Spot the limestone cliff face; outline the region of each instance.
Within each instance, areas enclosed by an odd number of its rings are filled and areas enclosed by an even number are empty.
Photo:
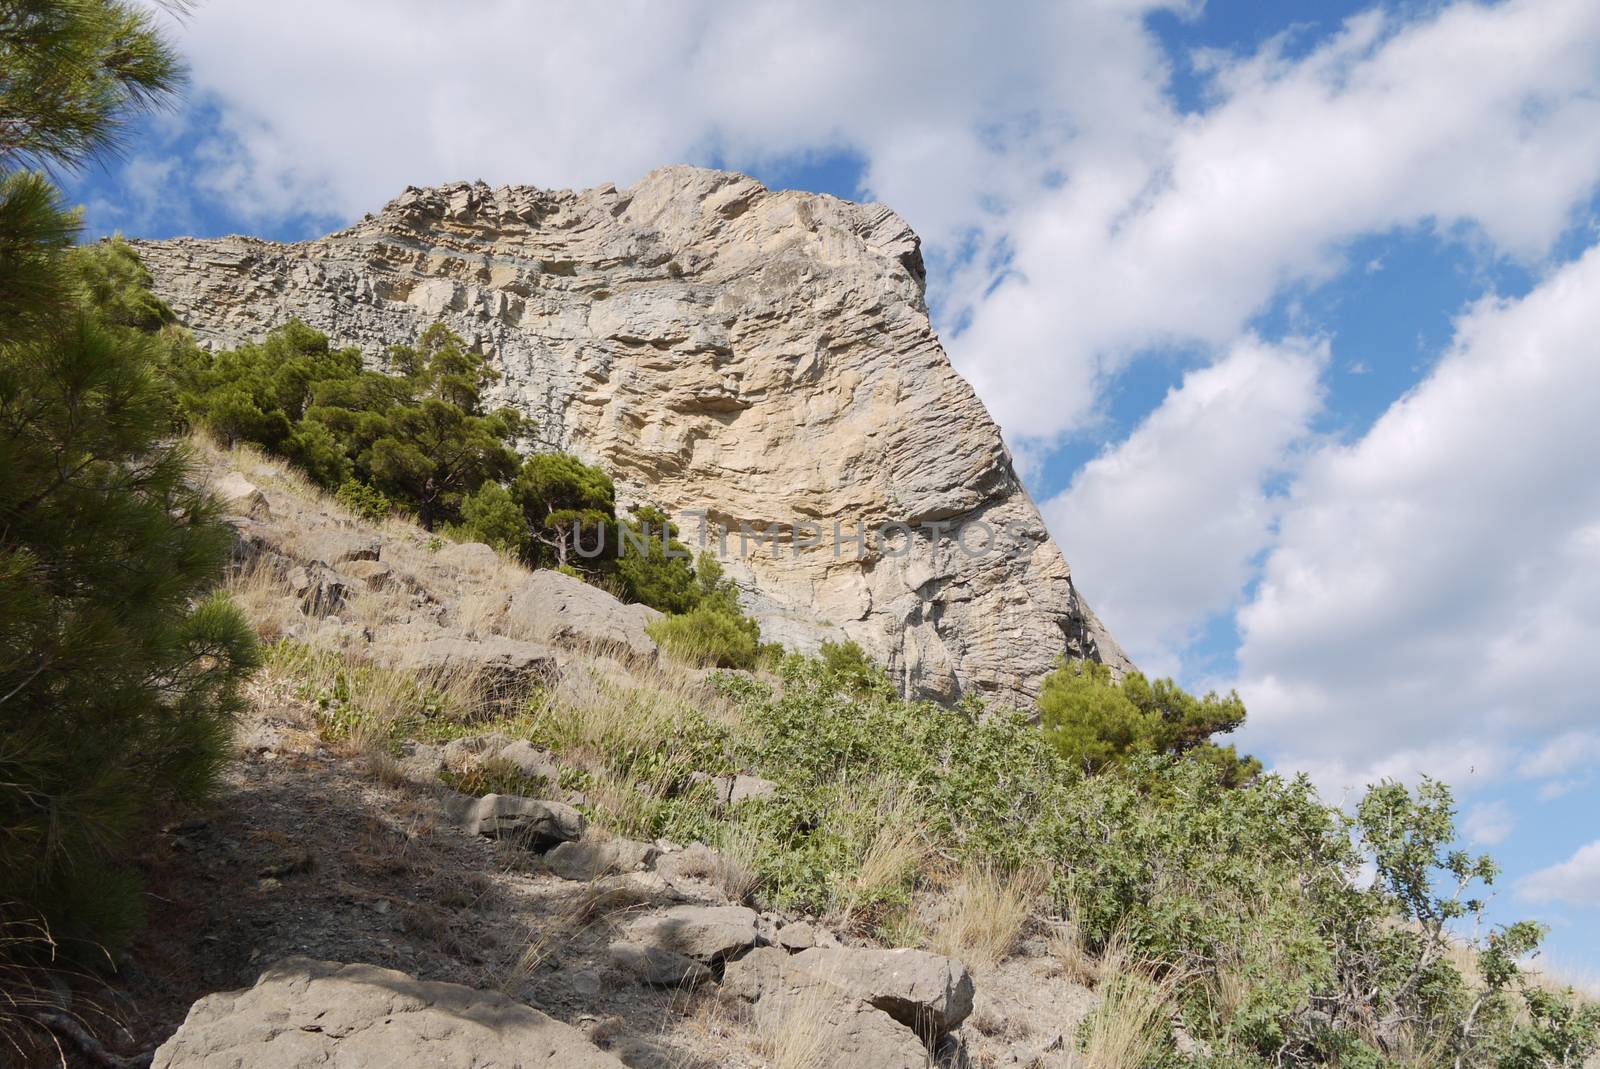
[[[654,502],[675,513],[703,509],[713,525],[733,528],[724,560],[768,638],[810,650],[827,637],[855,638],[912,692],[944,698],[968,692],[1022,706],[1061,653],[1127,667],[1126,658],[1075,590],[1068,567],[1017,477],[998,430],[966,382],[955,373],[929,324],[918,238],[890,209],[797,192],[772,192],[744,175],[675,166],[655,172],[628,190],[605,186],[577,193],[466,184],[408,190],[377,214],[321,240],[286,245],[245,238],[139,243],[156,288],[204,345],[233,346],[297,316],[381,366],[387,346],[409,342],[440,319],[491,357],[503,376],[494,397],[538,421],[530,446],[568,450],[614,474],[623,504]],[[904,523],[861,557],[848,539],[858,528]],[[739,541],[740,524],[780,532],[775,546]],[[697,541],[700,521],[680,515],[688,541]]]

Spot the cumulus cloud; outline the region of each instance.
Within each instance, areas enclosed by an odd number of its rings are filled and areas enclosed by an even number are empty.
[[[1516,886],[1519,897],[1534,903],[1562,902],[1580,906],[1600,906],[1600,839],[1580,848],[1567,860],[1532,873],[1518,881]]]
[[[1087,464],[1063,493],[1045,503],[1042,510],[1055,537],[1070,548],[1080,583],[1102,617],[1147,672],[1171,674],[1196,622],[1233,607],[1251,573],[1253,559],[1270,539],[1276,506],[1263,484],[1282,470],[1294,444],[1303,440],[1321,402],[1320,373],[1328,358],[1327,344],[1296,340],[1275,346],[1248,336],[1214,365],[1190,372],[1131,436]]]
[[[1240,688],[1252,711],[1246,741],[1346,787],[1375,774],[1410,776],[1421,770],[1459,778],[1510,771],[1527,744],[1591,725],[1600,664],[1591,654],[1600,642],[1600,485],[1592,472],[1600,441],[1592,400],[1600,395],[1600,367],[1592,347],[1600,329],[1600,251],[1599,246],[1554,273],[1521,301],[1484,300],[1458,320],[1455,343],[1428,377],[1353,444],[1320,449],[1295,481],[1256,595],[1240,612]],[[1526,768],[1541,771],[1537,754]]]
[[[631,0],[602,5],[531,5],[514,0],[486,0],[466,8],[414,0],[348,0],[337,5],[291,0],[266,5],[219,0],[200,9],[183,31],[199,102],[221,113],[208,182],[235,207],[263,218],[320,213],[350,218],[381,205],[405,186],[463,178],[564,187],[631,182],[662,163],[719,159],[745,167],[795,154],[843,149],[861,153],[872,190],[912,219],[932,243],[949,243],[1040,182],[1054,162],[1053,145],[1071,136],[1132,137],[1141,112],[1169,121],[1163,94],[1165,58],[1143,29],[1141,16],[1175,0],[1028,6],[999,17],[985,8],[956,2],[861,4],[832,0],[731,6],[703,0],[667,5]]]
[[[1342,32],[1298,60],[1273,49],[1241,58],[1213,56],[1208,64],[1217,99],[1204,113],[1170,125],[1159,137],[1103,147],[1079,142],[1063,149],[1066,182],[1017,209],[1009,221],[1010,273],[997,289],[980,288],[972,300],[971,325],[954,343],[956,359],[1013,438],[1057,436],[1091,419],[1104,380],[1141,349],[1172,339],[1224,345],[1285,285],[1327,279],[1344,264],[1340,246],[1354,236],[1425,224],[1445,233],[1462,226],[1515,256],[1536,257],[1562,232],[1600,173],[1600,141],[1590,133],[1600,121],[1600,7],[1582,0],[1454,5],[1421,22],[1401,22],[1377,10],[1352,19]]]

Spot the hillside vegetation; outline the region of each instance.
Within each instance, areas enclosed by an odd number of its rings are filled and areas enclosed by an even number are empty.
[[[682,670],[595,652],[487,714],[471,685],[397,674],[364,660],[359,643],[334,651],[306,645],[266,623],[268,671],[315,705],[322,735],[384,770],[419,746],[461,738],[525,740],[554,755],[560,783],[543,782],[493,757],[445,777],[459,791],[548,797],[552,789],[578,791],[587,817],[620,838],[709,843],[717,849],[717,878],[734,900],[821,919],[846,936],[949,953],[984,975],[1042,940],[1064,978],[1090,984],[1104,999],[1074,1040],[1090,1065],[1264,1064],[1580,1066],[1595,1048],[1600,1013],[1578,996],[1555,988],[1522,964],[1542,934],[1524,923],[1465,942],[1497,871],[1491,859],[1456,852],[1452,795],[1441,783],[1375,785],[1352,815],[1323,803],[1307,781],[1249,771],[1193,748],[1163,755],[1146,743],[1117,750],[1118,759],[1089,763],[1021,713],[904,701],[856,648],[829,646],[817,658],[787,654],[764,672],[684,676]],[[1069,665],[1060,676],[1094,708],[1139,708],[1155,692],[1182,709],[1239,712],[1232,699],[1196,699],[1137,677],[1119,683]],[[733,806],[717,790],[718,777],[755,777],[771,790]],[[480,630],[518,634],[507,622],[477,613]],[[1072,724],[1070,707],[1054,702],[1050,721]]]

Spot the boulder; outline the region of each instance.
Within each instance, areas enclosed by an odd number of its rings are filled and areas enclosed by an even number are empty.
[[[546,869],[565,880],[588,881],[606,876],[641,871],[649,867],[659,851],[652,845],[619,838],[600,841],[584,840],[561,843],[545,856]]]
[[[252,1069],[424,1069],[536,1069],[622,1069],[623,1063],[593,1045],[577,1030],[500,994],[448,983],[420,981],[405,973],[369,965],[292,959],[269,968],[250,989],[206,996],[193,1005],[180,1029],[154,1052],[152,1069],[208,1069],[225,1066],[248,1066]]]
[[[720,962],[739,952],[755,946],[759,938],[757,913],[745,907],[681,905],[641,916],[625,925],[622,931],[622,941],[644,947],[665,949],[707,964]]]
[[[511,839],[534,849],[542,849],[581,838],[585,825],[584,818],[577,810],[563,803],[508,795],[490,794],[477,798],[454,792],[445,792],[444,806],[447,817],[468,834]]]
[[[690,957],[667,948],[624,941],[611,943],[608,949],[608,956],[613,966],[639,983],[651,986],[678,988],[692,988],[714,977],[710,968]]]
[[[269,503],[264,493],[239,471],[231,471],[219,478],[212,486],[213,493],[229,512],[259,520],[269,519],[271,515]]]
[[[337,572],[317,562],[312,562],[306,565],[291,567],[285,577],[287,583],[294,596],[299,599],[301,611],[310,617],[327,617],[342,612],[347,603],[350,590],[349,582]]]
[[[381,591],[397,584],[396,574],[391,565],[375,559],[359,559],[348,562],[342,570],[344,574],[363,583],[369,590]]]
[[[918,1032],[934,1036],[943,1035],[959,1027],[972,1010],[975,986],[970,974],[960,962],[944,956],[913,949],[888,950],[817,946],[794,955],[794,965],[824,978]]]
[[[646,625],[663,614],[646,606],[625,604],[603,590],[560,572],[546,569],[535,572],[524,586],[512,594],[507,611],[508,623],[543,641],[620,652],[647,660],[657,657],[658,648],[646,631]]]
[[[915,1032],[821,976],[797,965],[794,959],[778,948],[759,948],[726,966],[722,991],[750,1004],[750,1013],[759,1032],[777,1034],[796,1027],[815,1037],[822,1065],[879,1069],[925,1069],[930,1063],[929,1047]]]
[[[296,556],[303,560],[316,561],[332,567],[350,561],[378,561],[381,554],[381,542],[375,538],[356,531],[329,529],[301,531],[295,538]]]
[[[686,848],[672,851],[663,851],[655,862],[655,869],[669,884],[682,891],[688,889],[684,886],[691,881],[708,880],[715,876],[722,863],[717,851],[703,843],[694,843]]]
[[[480,675],[485,695],[495,699],[516,697],[529,686],[554,676],[560,666],[558,655],[547,646],[492,635],[477,641],[449,635],[410,641],[403,636],[390,638],[374,647],[372,655],[377,662],[391,668],[423,674],[447,675],[462,672]]]
[[[561,767],[551,752],[536,746],[524,739],[516,739],[495,750],[491,755],[495,760],[506,763],[515,768],[522,775],[532,779],[543,779],[553,788],[559,784]]]
[[[810,922],[802,921],[781,926],[775,934],[774,942],[779,946],[793,952],[810,949],[817,946],[832,947],[840,945],[838,939],[830,932]]]

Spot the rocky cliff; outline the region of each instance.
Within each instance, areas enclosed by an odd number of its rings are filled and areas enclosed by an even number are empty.
[[[530,448],[564,448],[614,474],[622,505],[653,502],[676,514],[692,545],[705,529],[768,638],[807,650],[828,637],[853,637],[913,692],[947,699],[964,692],[1022,705],[1061,653],[1127,667],[1126,657],[1076,592],[1068,567],[1018,478],[995,424],[943,352],[928,319],[918,238],[890,209],[797,192],[773,192],[744,175],[674,166],[653,173],[628,190],[607,186],[576,193],[467,184],[411,190],[348,229],[315,241],[284,245],[242,237],[139,243],[157,289],[205,346],[233,346],[297,316],[382,367],[385,352],[441,319],[491,357],[503,375],[494,397],[537,421]],[[863,550],[853,538],[865,530],[879,530]]]

